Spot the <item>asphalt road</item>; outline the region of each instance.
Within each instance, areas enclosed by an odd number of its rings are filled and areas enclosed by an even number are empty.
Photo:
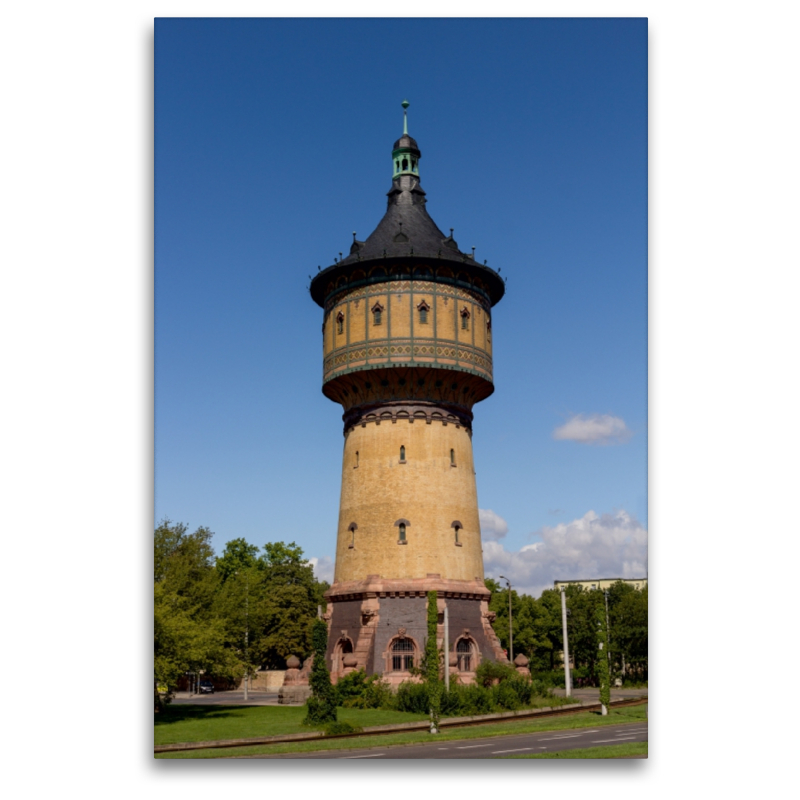
[[[456,740],[442,742],[433,737],[431,742],[417,745],[405,745],[308,753],[285,754],[277,756],[250,756],[247,758],[318,759],[470,759],[500,758],[504,756],[542,753],[589,747],[600,747],[613,744],[648,741],[647,721],[592,728],[530,733],[478,739]]]

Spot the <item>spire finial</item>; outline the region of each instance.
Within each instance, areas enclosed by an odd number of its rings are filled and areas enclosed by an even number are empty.
[[[404,99],[401,104],[404,110],[404,125],[403,134],[408,136],[407,123],[407,109],[410,104],[407,99]]]

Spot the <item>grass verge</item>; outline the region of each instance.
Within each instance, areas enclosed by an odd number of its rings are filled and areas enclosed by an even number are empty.
[[[178,705],[169,707],[155,716],[154,745],[247,738],[309,732],[316,730],[301,724],[307,712],[306,706],[198,706]],[[338,713],[339,721],[358,727],[363,727],[401,723],[427,719],[427,715],[377,709],[351,709],[339,708]]]
[[[620,758],[643,755],[648,756],[648,742],[633,742],[602,747],[580,748],[549,753],[509,756],[503,758],[528,759],[597,759]]]
[[[440,742],[481,738],[531,732],[563,730],[644,721],[647,717],[647,704],[610,710],[608,715],[604,717],[597,712],[582,712],[563,717],[551,717],[538,720],[519,720],[448,729],[435,736],[435,740]],[[292,753],[355,749],[431,742],[433,737],[428,732],[407,732],[316,742],[303,742],[218,749],[197,750],[177,753],[156,753],[155,758],[222,758],[240,756],[276,755]],[[340,709],[340,718],[354,724],[366,726],[379,723],[354,722],[345,718],[344,712],[354,709]],[[405,715],[404,722],[413,719],[415,715]],[[202,737],[193,741],[203,741]]]

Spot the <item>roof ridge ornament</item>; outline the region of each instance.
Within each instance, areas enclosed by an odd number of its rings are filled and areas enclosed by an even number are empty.
[[[407,99],[404,99],[401,104],[404,110],[404,119],[403,134],[408,136],[407,121],[407,109],[410,104]]]

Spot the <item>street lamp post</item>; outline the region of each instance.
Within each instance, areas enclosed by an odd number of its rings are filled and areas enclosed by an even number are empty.
[[[504,576],[500,575],[501,579],[505,580],[508,586],[509,598],[509,660],[513,665],[513,638],[512,615],[512,588],[509,579]]]
[[[606,653],[610,671],[611,666],[610,657],[610,625],[609,621],[608,598],[608,591],[606,588],[604,591],[606,618]]]
[[[565,690],[567,698],[571,696],[571,679],[569,665],[569,651],[567,625],[567,616],[568,612],[566,606],[565,586],[560,586],[561,597],[562,617],[564,656],[565,680]]]
[[[249,571],[246,575],[246,585],[245,608],[246,621],[245,632],[245,666],[244,697],[244,702],[248,701],[249,667],[249,656],[248,652],[249,638]]]

